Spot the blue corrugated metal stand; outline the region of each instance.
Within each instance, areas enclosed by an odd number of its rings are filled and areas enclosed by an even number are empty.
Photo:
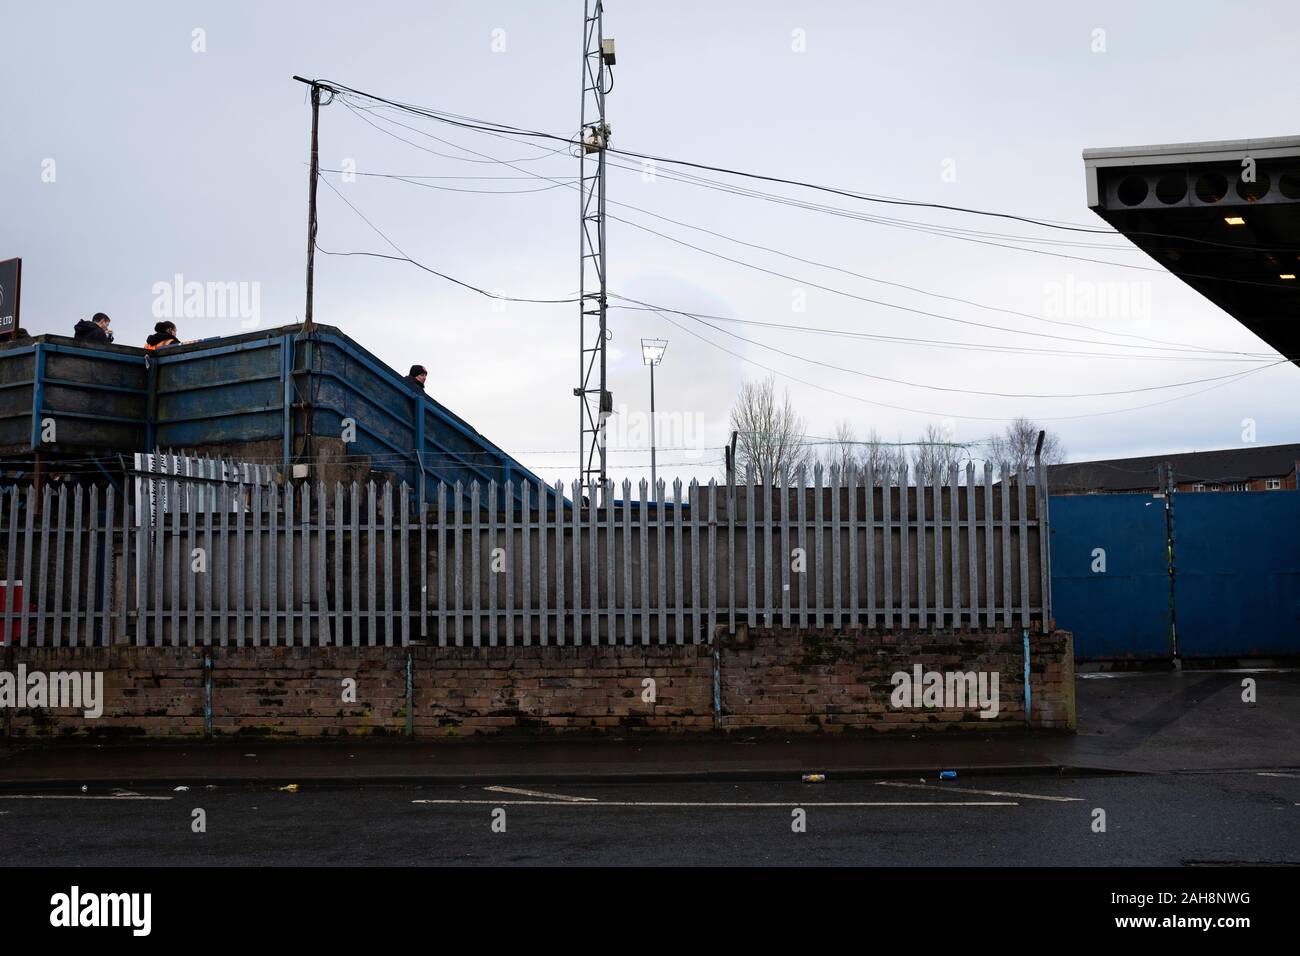
[[[337,328],[317,325],[310,333],[295,325],[209,340],[153,352],[122,346],[87,346],[61,336],[45,336],[0,347],[0,454],[14,460],[39,453],[51,461],[70,453],[110,456],[162,448],[210,451],[230,457],[260,457],[268,463],[368,462],[372,470],[406,481],[432,501],[438,482],[461,483],[496,481],[502,490],[511,481],[515,500],[522,497],[521,483],[538,484],[538,478],[445,406],[419,390]],[[57,423],[58,442],[43,442],[40,423],[49,417]]]
[[[144,449],[147,384],[142,350],[116,346],[88,346],[66,337],[52,335],[0,345],[0,455],[19,456],[36,452],[43,444],[43,421],[52,420],[56,425],[54,448],[77,453]]]
[[[415,486],[423,475],[426,496],[432,498],[438,480],[448,484],[495,481],[502,487],[512,481],[515,500],[522,498],[521,482],[538,483],[534,475],[445,406],[405,383],[404,378],[335,327],[317,325],[309,334],[293,326],[157,352],[154,385],[156,395],[154,444],[164,447],[198,447],[279,439],[283,464],[318,455],[347,432],[353,439],[338,449],[350,457],[370,458],[376,470],[391,473]]]

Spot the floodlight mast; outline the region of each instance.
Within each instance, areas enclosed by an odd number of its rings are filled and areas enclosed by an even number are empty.
[[[608,340],[605,208],[606,204],[606,149],[610,131],[606,122],[605,99],[612,74],[606,69],[615,63],[614,42],[603,36],[603,0],[584,0],[584,49],[582,67],[582,94],[578,154],[580,166],[580,255],[579,266],[580,354],[580,383],[573,393],[579,400],[579,477],[584,488],[598,481],[602,501],[606,496],[606,421],[612,413],[612,397],[607,388],[606,344]]]
[[[654,500],[659,503],[656,460],[656,433],[654,371],[656,365],[660,364],[666,349],[667,341],[663,339],[648,339],[642,338],[643,363],[650,367],[650,409],[651,493]]]

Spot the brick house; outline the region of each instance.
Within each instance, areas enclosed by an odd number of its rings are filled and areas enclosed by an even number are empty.
[[[1048,467],[1048,486],[1052,494],[1093,494],[1160,491],[1164,489],[1166,465],[1172,466],[1174,485],[1178,492],[1297,490],[1297,464],[1300,460],[1300,443],[1267,446],[1244,446],[1239,448],[1060,464]]]

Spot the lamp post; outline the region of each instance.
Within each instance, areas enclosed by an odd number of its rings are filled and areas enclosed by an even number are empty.
[[[644,364],[648,365],[650,369],[650,426],[652,485],[652,493],[657,503],[657,476],[656,463],[655,430],[654,367],[661,363],[668,343],[665,339],[643,339],[641,341]]]

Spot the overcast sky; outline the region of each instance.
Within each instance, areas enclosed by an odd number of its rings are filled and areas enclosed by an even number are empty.
[[[830,436],[839,420],[904,441],[945,420],[958,441],[981,439],[1022,413],[1058,431],[1072,459],[1238,446],[1248,418],[1261,445],[1300,440],[1300,368],[1285,364],[1206,392],[1207,384],[1097,398],[1000,398],[932,388],[1009,393],[1100,393],[1211,378],[1253,368],[1249,362],[1158,360],[1152,350],[1095,346],[982,328],[861,301],[853,295],[1012,329],[1139,345],[1119,332],[1214,349],[1270,352],[1261,341],[1171,275],[968,242],[972,238],[1150,268],[1153,262],[1125,241],[729,179],[730,183],[909,223],[863,221],[701,188],[623,157],[608,176],[611,214],[784,276],[770,275],[614,221],[608,231],[610,291],[675,309],[805,328],[777,330],[672,317],[722,350],[648,311],[610,310],[610,386],[619,409],[611,444],[643,443],[649,384],[638,340],[669,339],[655,385],[665,427],[660,477],[716,475],[729,407],[740,383],[776,368],[814,436]],[[63,332],[98,310],[111,314],[119,343],[141,344],[154,325],[159,282],[241,283],[264,328],[303,317],[309,102],[292,74],[327,78],[406,102],[568,136],[578,127],[582,0],[257,3],[5,3],[0,85],[6,92],[0,146],[0,258],[24,258],[23,324],[31,333]],[[604,25],[619,56],[607,109],[616,147],[882,194],[1104,227],[1085,204],[1083,148],[1294,134],[1300,71],[1291,3],[937,3],[608,0]],[[321,111],[322,168],[427,178],[416,184],[370,175],[323,175],[409,257],[473,285],[520,297],[567,298],[578,288],[577,158],[400,114],[360,115],[338,100]],[[315,319],[338,326],[394,368],[427,364],[430,393],[548,479],[575,476],[578,307],[494,302],[399,261],[318,255]],[[321,187],[319,245],[333,252],[394,250],[329,188]],[[811,334],[806,327],[996,345],[1113,353],[1124,359],[948,349]],[[178,320],[185,339],[239,333],[251,319],[233,314]],[[868,281],[864,276],[1099,330],[1070,329]],[[613,478],[647,476],[649,455],[641,449],[611,453]],[[916,222],[1035,240],[918,232]],[[1088,308],[1093,293],[1130,301],[1125,309]],[[836,267],[832,270],[735,243],[733,238]],[[615,201],[714,232],[664,222]],[[1100,241],[1105,250],[1049,244]],[[881,382],[874,374],[933,388]]]

